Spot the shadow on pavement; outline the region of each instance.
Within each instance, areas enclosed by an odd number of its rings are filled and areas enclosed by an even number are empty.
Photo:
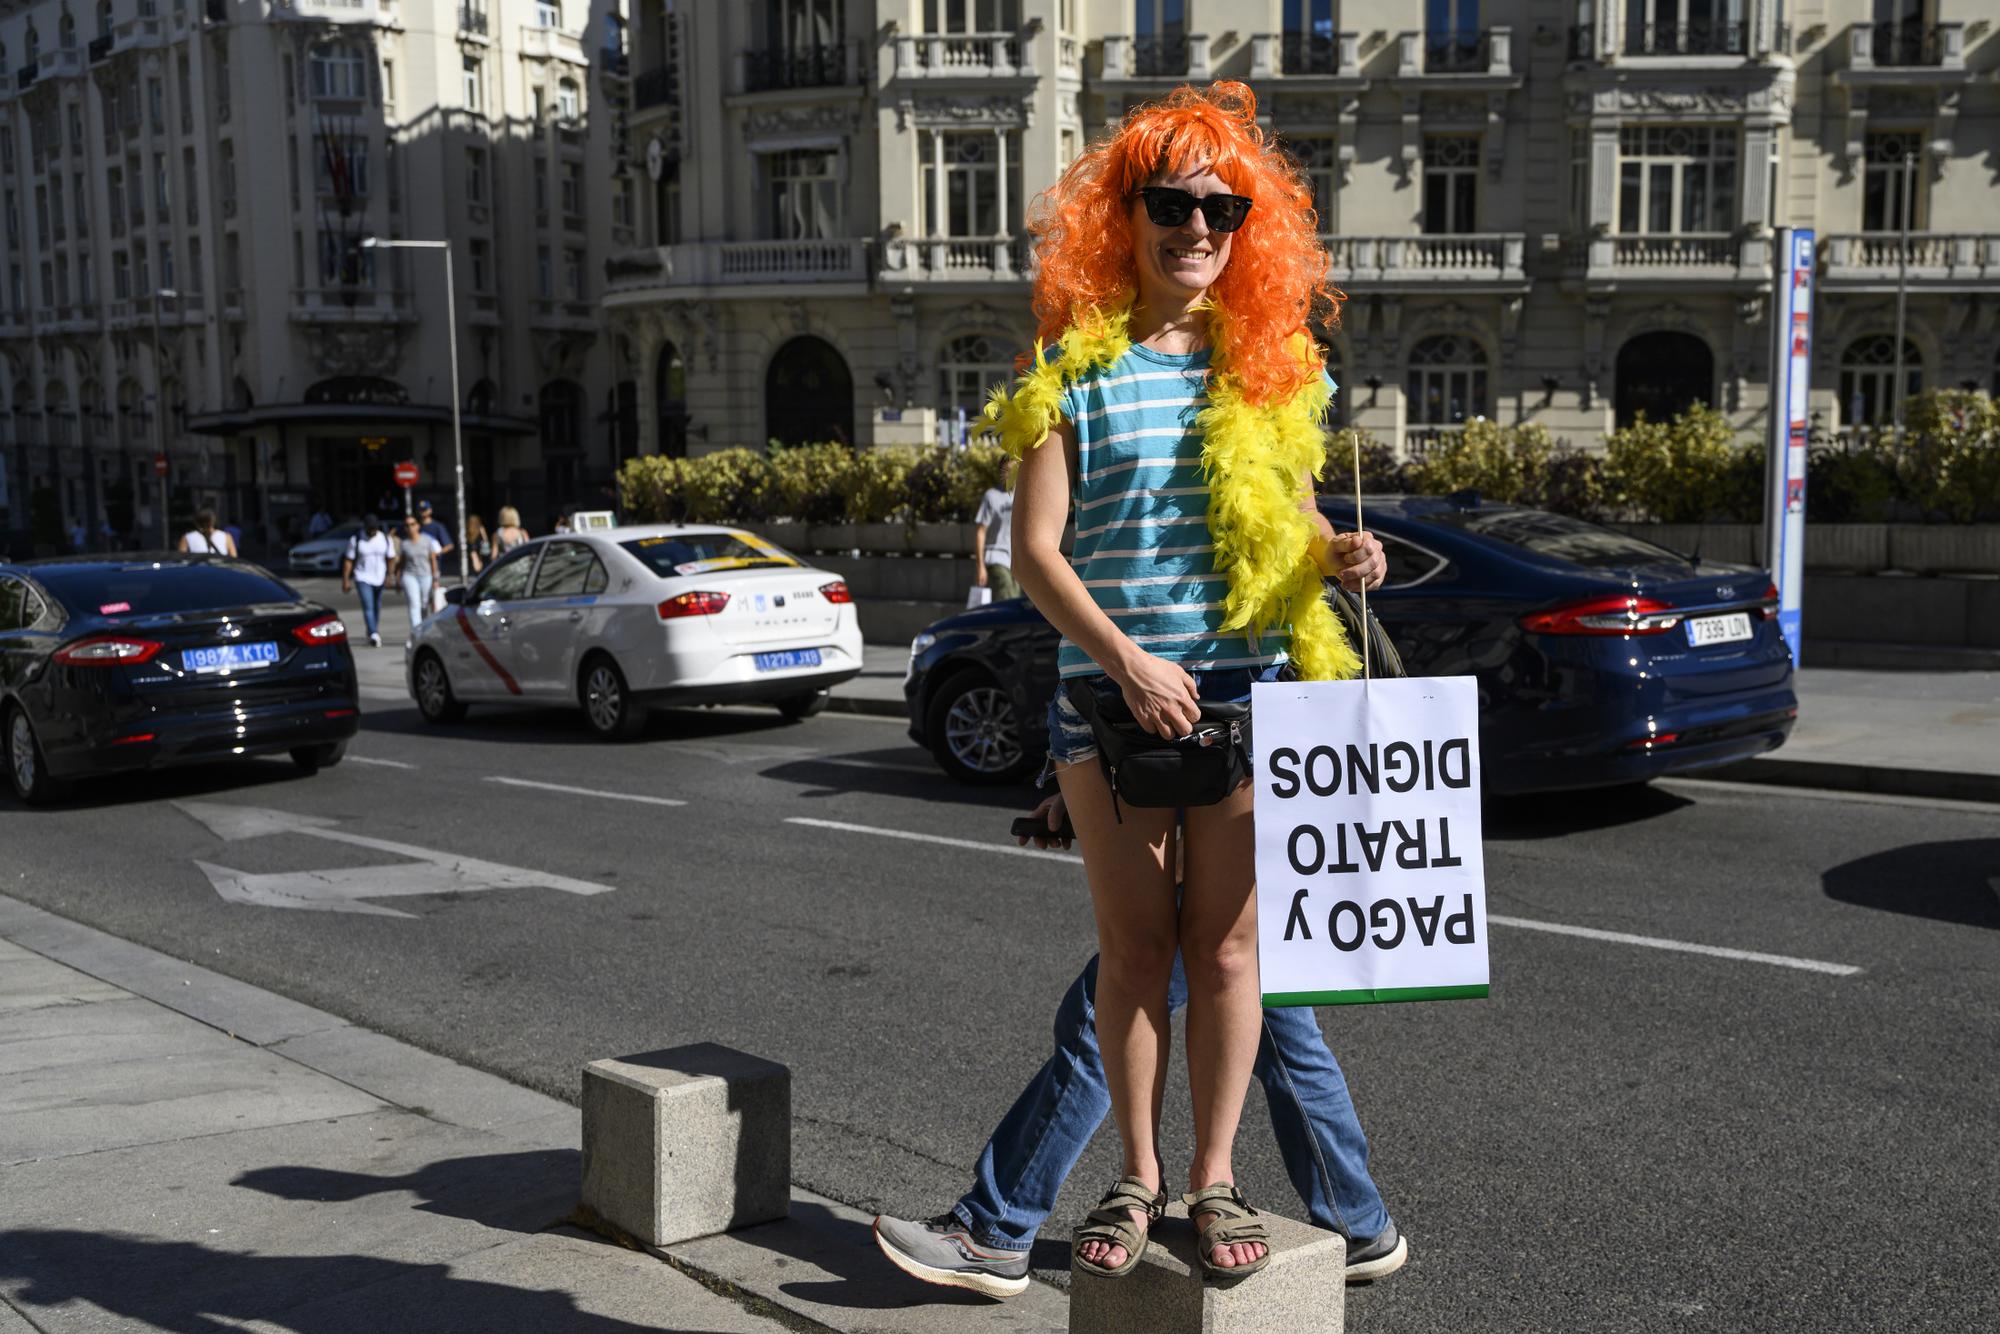
[[[470,702],[467,720],[442,726],[426,723],[414,704],[394,705],[366,702],[361,713],[361,731],[503,744],[538,743],[600,747],[640,744],[649,740],[681,740],[780,733],[799,740],[809,738],[813,722],[793,723],[772,710],[741,707],[706,709],[654,709],[639,741],[624,743],[603,741],[590,731],[580,710],[556,707],[541,708],[480,702]]]
[[[913,747],[906,747],[782,761],[759,770],[761,776],[799,785],[802,798],[862,794],[902,797],[1027,814],[1042,798],[1029,783],[974,786],[956,782],[928,763],[928,757]],[[990,833],[1001,838],[1007,835],[1006,823],[996,821]]]
[[[138,771],[77,780],[68,798],[44,807],[28,807],[13,802],[6,809],[49,816],[73,812],[215,795],[227,795],[312,781],[287,756],[277,756],[219,761],[158,770]]]
[[[1972,839],[1913,844],[1872,854],[1826,870],[1822,878],[1826,895],[1835,901],[1953,924],[2000,929],[2000,839]]]
[[[379,1175],[306,1166],[272,1166],[239,1173],[230,1184],[292,1201],[348,1202],[388,1192],[407,1192],[417,1197],[417,1210],[473,1221],[490,1228],[529,1233],[541,1231],[569,1208],[581,1175],[581,1154],[566,1149],[469,1156],[434,1162],[402,1175]]]
[[[1484,835],[1492,841],[1531,841],[1629,825],[1666,816],[1697,804],[1688,798],[1651,786],[1625,786],[1512,796],[1490,795],[1483,806]]]
[[[567,1331],[571,1334],[624,1334],[658,1328],[580,1311],[569,1293],[452,1277],[448,1265],[411,1263],[362,1255],[279,1256],[250,1254],[119,1233],[56,1229],[20,1229],[0,1232],[0,1285],[32,1316],[33,1308],[81,1300],[147,1328],[217,1334],[254,1320],[297,1334],[377,1334],[386,1328],[479,1334],[507,1330]]]
[[[841,1217],[823,1206],[794,1199],[790,1218],[732,1233],[732,1238],[794,1261],[808,1264],[835,1276],[829,1280],[784,1282],[778,1288],[795,1299],[849,1310],[892,1310],[953,1306],[994,1306],[999,1300],[964,1290],[920,1283],[901,1272],[878,1250],[869,1224]]]

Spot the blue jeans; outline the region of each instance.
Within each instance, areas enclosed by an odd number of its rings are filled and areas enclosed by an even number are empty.
[[[428,615],[433,583],[432,576],[428,570],[407,569],[401,576],[401,587],[406,599],[412,635]]]
[[[1096,1036],[1094,997],[1098,961],[1094,956],[1067,992],[1055,1017],[1053,1054],[1019,1096],[979,1155],[973,1187],[953,1208],[958,1219],[983,1246],[1026,1251],[1054,1206],[1060,1188],[1112,1106]],[[1358,1243],[1372,1241],[1387,1226],[1388,1212],[1367,1169],[1368,1147],[1339,1066],[1324,1041],[1312,1009],[1266,1008],[1253,1076],[1262,1085],[1287,1173],[1305,1204],[1311,1223]],[[1169,1008],[1180,1009],[1187,1001],[1186,981],[1177,955],[1169,987]]]
[[[382,585],[368,583],[357,579],[355,585],[361,604],[367,633],[372,637],[379,632],[380,603],[383,591]]]

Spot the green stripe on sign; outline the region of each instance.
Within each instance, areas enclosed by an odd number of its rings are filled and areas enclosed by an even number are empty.
[[[1268,1008],[1277,1008],[1487,998],[1489,989],[1486,984],[1449,986],[1369,989],[1338,991],[1270,993],[1262,995],[1262,1004]]]

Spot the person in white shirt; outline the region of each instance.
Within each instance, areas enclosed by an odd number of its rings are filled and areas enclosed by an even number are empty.
[[[990,587],[992,599],[996,601],[1017,598],[1023,595],[1011,569],[1011,519],[1013,503],[1011,485],[1017,464],[1010,458],[1003,469],[1002,486],[986,489],[976,516],[975,548],[977,555],[975,566],[975,585]]]
[[[380,647],[379,618],[383,588],[388,579],[390,563],[394,556],[394,545],[376,517],[370,514],[364,520],[364,532],[351,537],[343,559],[342,576],[343,593],[358,590],[370,645]]]
[[[196,513],[194,527],[182,536],[177,549],[185,553],[234,556],[238,554],[235,544],[228,532],[218,527],[217,515],[213,509],[205,508]]]

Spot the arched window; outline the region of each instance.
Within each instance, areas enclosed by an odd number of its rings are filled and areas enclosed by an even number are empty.
[[[108,422],[108,414],[105,408],[102,389],[95,381],[85,380],[79,391],[79,408],[84,442],[94,446],[103,443]]]
[[[51,381],[48,385],[44,399],[47,442],[53,446],[64,447],[73,443],[74,413],[70,410],[66,386],[60,381]]]
[[[1011,380],[1015,372],[1009,351],[1010,341],[1004,335],[970,334],[955,338],[946,344],[940,357],[940,389],[938,403],[940,415],[948,420],[954,418],[957,409],[964,408],[969,419],[976,419],[986,403],[988,392],[992,386]]]
[[[791,445],[831,441],[851,445],[854,440],[854,408],[852,376],[844,357],[827,340],[804,334],[785,343],[773,357],[767,370],[765,397],[767,437]]]
[[[1706,341],[1688,332],[1656,331],[1630,338],[1621,348],[1616,359],[1614,414],[1617,427],[1629,426],[1642,412],[1650,421],[1667,421],[1685,412],[1692,403],[1714,406],[1714,357]]]
[[[539,397],[538,418],[543,452],[572,453],[582,448],[581,419],[583,403],[583,391],[573,382],[561,379],[542,386]]]
[[[686,378],[685,365],[676,345],[670,341],[662,344],[656,361],[655,376],[656,417],[659,453],[668,457],[679,458],[686,456],[688,415],[686,397]]]
[[[1408,420],[1411,425],[1456,425],[1488,413],[1488,362],[1483,348],[1472,340],[1454,335],[1440,335],[1423,340],[1411,352],[1407,376]]]
[[[466,398],[465,411],[470,415],[483,417],[491,415],[498,398],[497,388],[490,379],[482,378],[473,385]]]
[[[573,122],[581,116],[581,97],[579,85],[575,80],[566,78],[559,82],[557,91],[556,108],[558,119],[567,122]]]
[[[366,96],[365,64],[361,50],[353,42],[338,40],[316,46],[311,53],[309,63],[311,94],[316,99],[363,100]]]
[[[72,15],[66,8],[61,14],[59,20],[59,48],[66,51],[75,50],[77,43],[76,24]]]
[[[25,29],[24,44],[24,58],[26,64],[33,65],[37,63],[39,54],[39,41],[38,32],[31,21]]]
[[[1893,335],[1877,334],[1851,343],[1842,359],[1839,380],[1839,410],[1846,425],[1887,425],[1895,420],[1898,402],[1921,391],[1923,382],[1922,357],[1915,343],[1905,338],[1902,352],[1903,380],[1899,390],[1896,380],[1896,345]]]
[[[101,0],[96,9],[97,23],[97,37],[102,38],[111,36],[113,20],[113,9],[110,0]]]

